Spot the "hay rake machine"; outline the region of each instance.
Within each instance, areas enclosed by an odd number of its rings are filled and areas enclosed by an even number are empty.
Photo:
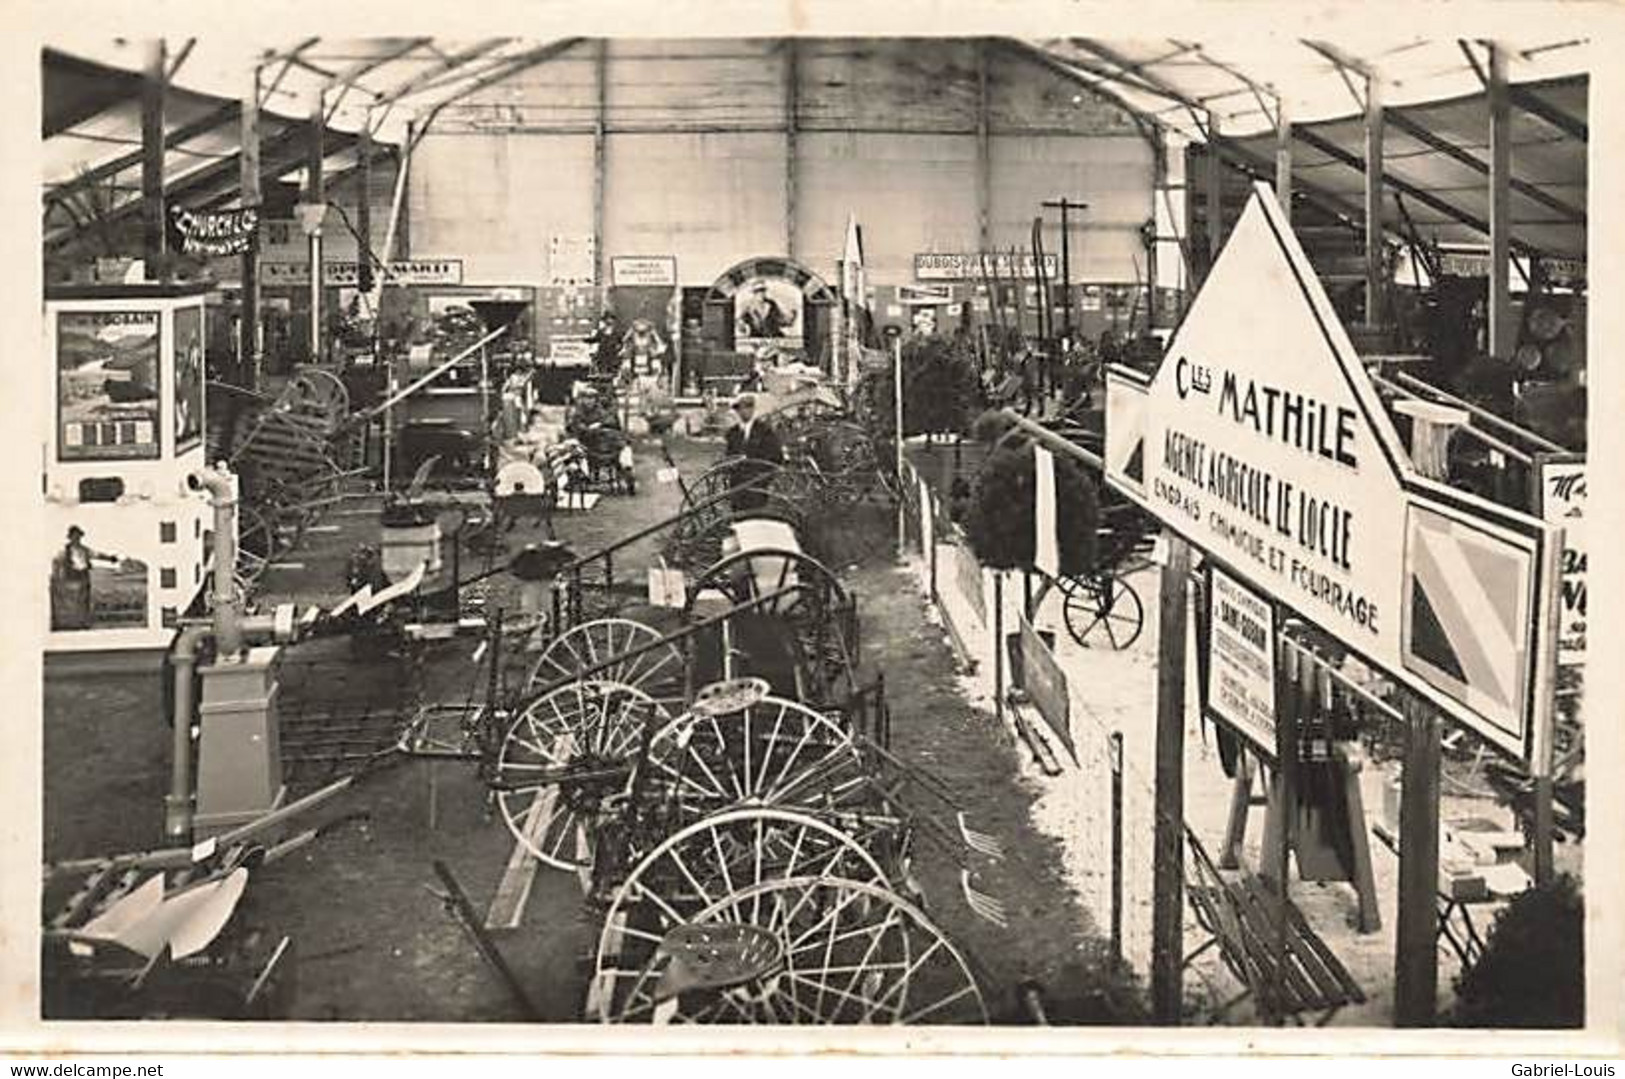
[[[548,639],[516,700],[487,705],[469,726],[494,808],[523,851],[576,879],[599,928],[584,1002],[588,1019],[609,1023],[986,1023],[980,967],[934,920],[954,906],[928,902],[913,867],[921,851],[956,865],[958,890],[972,915],[1003,926],[1003,904],[975,887],[976,870],[1004,856],[998,839],[971,829],[948,783],[892,755],[883,679],[859,683],[857,604],[836,575],[800,545],[806,533],[799,507],[771,475],[744,484],[716,477],[688,490],[683,512],[570,564],[560,575]],[[615,563],[631,561],[629,546],[664,529],[666,563],[684,571],[681,599],[656,608],[615,586]],[[742,489],[779,497],[776,506],[739,498]]]
[[[364,437],[361,427],[350,422],[350,398],[343,382],[332,372],[314,366],[301,369],[275,397],[219,384],[210,384],[222,417],[212,434],[209,460],[226,460],[242,479],[236,575],[242,588],[252,589],[269,566],[297,546],[320,514],[343,499],[347,483],[364,474]]]
[[[1003,904],[973,886],[974,865],[1003,856],[997,839],[970,829],[949,785],[891,754],[883,681],[860,689],[855,670],[857,608],[835,577],[810,557],[789,546],[749,548],[724,557],[697,577],[674,633],[626,617],[588,621],[559,635],[538,662],[487,776],[503,819],[518,842],[548,866],[575,874],[601,922],[586,1011],[602,1022],[977,1023],[988,1021],[974,961],[932,920],[911,865],[920,849],[956,861],[965,904],[977,916],[1003,926]]]

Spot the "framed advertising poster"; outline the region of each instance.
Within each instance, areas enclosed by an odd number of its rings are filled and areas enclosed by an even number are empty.
[[[147,627],[149,572],[145,562],[118,552],[108,552],[92,547],[86,529],[75,523],[67,529],[63,542],[51,561],[49,594],[52,632],[141,628]]]
[[[1272,760],[1276,755],[1274,643],[1275,632],[1273,607],[1268,600],[1216,566],[1210,564],[1209,604],[1210,656],[1207,671],[1207,699],[1210,712]]]
[[[744,283],[734,295],[734,305],[736,349],[742,352],[752,352],[765,347],[799,349],[804,341],[803,312],[804,296],[800,287],[786,278],[759,276]]]
[[[77,311],[57,314],[58,440],[59,458],[64,461],[156,459],[160,456],[159,430],[160,316],[157,311]]]
[[[201,307],[180,307],[173,314],[175,373],[173,394],[175,450],[177,454],[200,444],[203,433],[204,387],[205,376],[203,330],[203,313]]]
[[[1564,527],[1564,547],[1561,563],[1560,606],[1560,625],[1558,641],[1558,659],[1562,666],[1584,665],[1586,654],[1586,585],[1588,550],[1584,528],[1585,509],[1587,500],[1586,461],[1576,454],[1559,457],[1545,456],[1536,459],[1539,484],[1539,512],[1546,521]]]

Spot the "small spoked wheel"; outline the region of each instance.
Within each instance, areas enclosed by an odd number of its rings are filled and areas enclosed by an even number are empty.
[[[843,878],[888,885],[887,877],[871,854],[852,835],[808,814],[763,807],[728,810],[688,825],[665,839],[639,862],[616,891],[605,913],[588,1007],[589,1016],[597,1017],[627,1000],[627,990],[673,930],[740,889],[767,881],[809,876]]]
[[[502,742],[493,779],[501,815],[516,840],[543,862],[558,869],[577,870],[591,865],[596,830],[605,802],[623,790],[641,731],[663,724],[669,718],[658,703],[637,688],[609,681],[582,681],[559,688],[531,702],[514,720]]]
[[[527,692],[535,692],[587,673],[589,678],[631,686],[662,700],[669,696],[667,690],[683,677],[683,657],[675,644],[658,645],[663,636],[649,625],[633,620],[613,617],[592,620],[573,627],[550,642],[530,670],[526,685]]]
[[[680,820],[696,820],[730,806],[765,805],[832,813],[861,802],[870,791],[863,755],[854,740],[828,717],[797,702],[766,695],[750,705],[725,715],[710,710],[692,711],[670,722],[650,738],[644,781],[658,785]]]
[[[1114,572],[1069,579],[1063,587],[1063,617],[1069,634],[1080,646],[1087,647],[1103,642],[1116,651],[1127,648],[1137,639],[1143,627],[1144,614],[1142,602],[1136,591],[1124,577]]]
[[[600,1018],[611,1023],[731,1023],[791,1025],[838,1025],[987,1024],[988,1017],[981,991],[962,952],[917,908],[879,883],[825,876],[766,880],[742,887],[687,919],[685,928],[709,927],[717,938],[768,938],[774,947],[755,946],[754,967],[743,976],[721,983],[672,973],[672,965],[684,962],[684,952],[668,943],[691,935],[669,932],[641,969],[625,976],[619,999],[610,999]]]

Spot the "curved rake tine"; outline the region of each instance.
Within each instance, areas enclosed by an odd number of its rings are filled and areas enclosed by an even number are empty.
[[[977,890],[971,883],[969,870],[962,869],[960,877],[962,892],[970,909],[977,915],[1001,928],[1009,929],[1007,913],[1003,903],[994,896]]]
[[[966,846],[995,860],[1002,860],[1004,853],[1001,841],[996,836],[971,829],[967,824],[965,812],[961,811],[956,814],[959,830]]]

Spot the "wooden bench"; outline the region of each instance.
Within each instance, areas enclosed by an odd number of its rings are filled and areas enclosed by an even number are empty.
[[[1364,992],[1290,899],[1277,894],[1275,886],[1251,872],[1226,878],[1213,863],[1194,835],[1187,829],[1187,840],[1191,855],[1186,884],[1187,896],[1209,939],[1185,957],[1186,966],[1207,950],[1217,946],[1227,968],[1243,984],[1243,991],[1218,1007],[1216,1020],[1245,999],[1252,998],[1262,1020],[1272,1025],[1289,1021],[1301,1025],[1308,1015],[1318,1027],[1327,1024],[1344,1006],[1365,1002]]]

